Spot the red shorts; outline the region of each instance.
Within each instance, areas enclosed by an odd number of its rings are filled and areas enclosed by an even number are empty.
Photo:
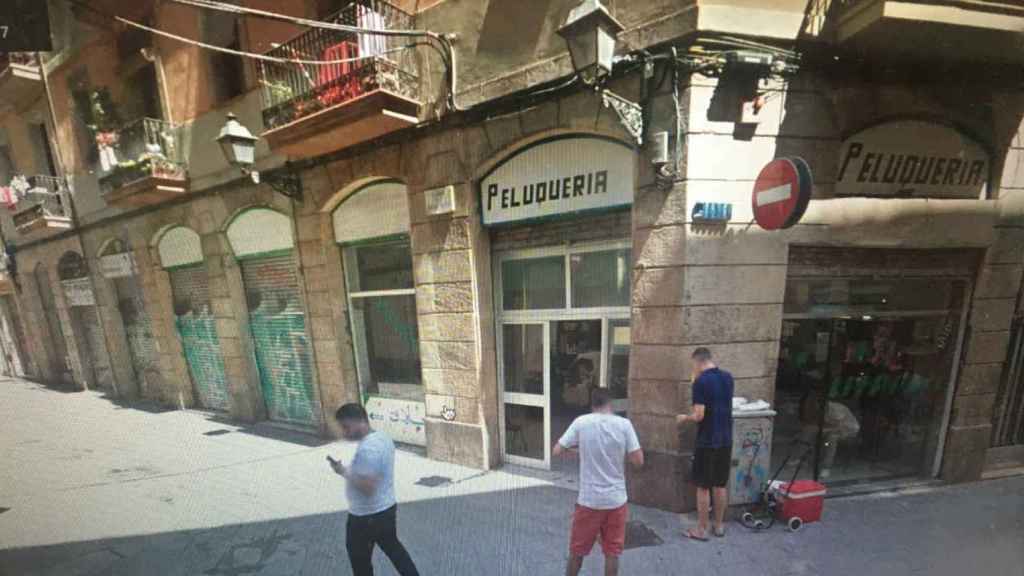
[[[593,547],[596,539],[600,533],[603,553],[607,556],[619,556],[623,552],[625,541],[625,532],[628,515],[628,509],[626,503],[619,508],[603,510],[593,509],[576,504],[570,538],[570,552],[573,557],[580,557],[587,556]]]

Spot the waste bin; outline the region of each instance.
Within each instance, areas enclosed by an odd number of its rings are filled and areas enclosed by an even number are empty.
[[[771,445],[773,421],[776,412],[772,410],[743,411],[733,409],[733,444],[729,485],[729,505],[753,503],[757,501],[762,488],[762,484],[768,481],[771,473]]]

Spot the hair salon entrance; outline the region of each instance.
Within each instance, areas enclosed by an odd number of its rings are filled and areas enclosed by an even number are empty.
[[[588,245],[564,246],[507,252],[495,256],[495,267],[498,367],[502,393],[500,413],[503,453],[506,462],[544,468],[558,467],[551,462],[551,447],[575,417],[589,411],[591,391],[596,388],[609,388],[618,413],[628,412],[627,388],[630,341],[630,280],[631,252],[628,240]]]

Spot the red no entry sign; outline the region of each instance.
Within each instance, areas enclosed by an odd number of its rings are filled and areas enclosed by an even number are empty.
[[[758,225],[767,230],[785,229],[796,224],[804,213],[810,200],[812,180],[809,165],[802,159],[797,157],[776,159],[766,165],[759,174],[755,182],[752,198],[752,207],[755,219]]]

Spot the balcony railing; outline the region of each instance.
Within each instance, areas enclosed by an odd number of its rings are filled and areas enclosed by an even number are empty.
[[[40,175],[25,178],[29,186],[17,204],[17,210],[12,219],[17,230],[22,233],[26,233],[38,228],[69,228],[71,224],[72,212],[70,194],[64,178]]]
[[[100,163],[100,185],[104,195],[135,182],[150,178],[185,181],[187,175],[182,148],[183,138],[183,127],[157,119],[143,118],[126,125],[120,130],[96,133],[96,142]]]
[[[30,52],[10,52],[6,53],[0,53],[0,71],[8,68],[11,64],[28,67],[37,67],[37,62],[34,53]]]
[[[264,126],[269,130],[282,126],[317,112],[353,100],[376,90],[384,90],[412,101],[418,101],[418,83],[411,54],[399,49],[408,43],[408,39],[317,29],[312,29],[269,51],[268,55],[291,60],[339,61],[365,57],[351,62],[324,65],[260,62],[259,74],[262,90]],[[412,23],[411,15],[382,0],[357,0],[336,13],[329,21],[358,27],[376,29],[409,29]]]

